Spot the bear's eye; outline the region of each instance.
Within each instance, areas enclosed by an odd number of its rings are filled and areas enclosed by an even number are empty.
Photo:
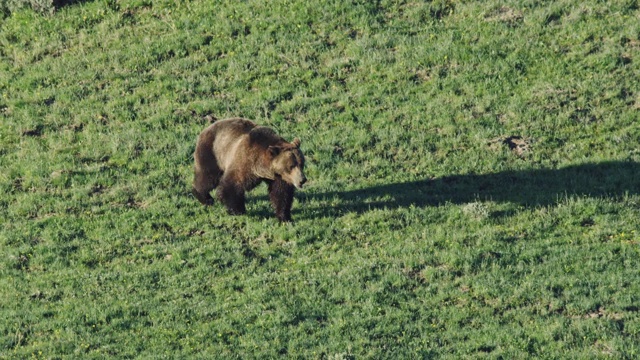
[[[298,162],[294,160],[296,159],[290,159],[292,160],[289,165],[289,172],[293,171],[296,166],[299,165],[296,163]]]

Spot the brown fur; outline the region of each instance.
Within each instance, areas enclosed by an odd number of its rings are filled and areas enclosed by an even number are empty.
[[[214,203],[210,193],[216,187],[216,196],[226,207],[231,215],[246,213],[245,202],[245,192],[251,190],[263,181],[268,184],[269,196],[279,221],[290,221],[294,192],[296,187],[301,187],[306,181],[304,174],[304,157],[299,148],[300,140],[296,138],[290,143],[281,138],[270,128],[258,126],[250,120],[238,118],[217,121],[208,127],[199,135],[194,155],[195,163],[194,172],[193,193],[200,202],[206,205]]]

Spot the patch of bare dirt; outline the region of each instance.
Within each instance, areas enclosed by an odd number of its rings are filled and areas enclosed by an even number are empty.
[[[500,146],[507,145],[509,149],[516,155],[521,158],[526,156],[531,150],[531,140],[518,135],[510,135],[512,136],[501,137],[491,140],[490,144],[493,148]]]
[[[485,15],[485,20],[490,21],[500,22],[511,26],[515,26],[519,24],[524,19],[523,13],[519,10],[509,7],[505,6],[501,6],[501,7]]]

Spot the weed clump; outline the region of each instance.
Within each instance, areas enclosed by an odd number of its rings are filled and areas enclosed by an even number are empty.
[[[0,18],[8,17],[13,12],[23,9],[30,8],[39,13],[44,14],[53,14],[55,10],[68,4],[70,4],[79,1],[69,0],[0,0]]]

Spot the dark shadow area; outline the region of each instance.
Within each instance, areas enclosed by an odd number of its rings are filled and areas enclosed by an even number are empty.
[[[53,5],[55,9],[59,9],[65,6],[71,5],[79,3],[85,3],[94,1],[92,0],[53,0]]]
[[[545,169],[501,172],[492,174],[476,175],[472,174],[447,176],[447,177],[375,186],[357,190],[314,193],[297,192],[296,196],[302,205],[310,201],[339,201],[338,209],[327,208],[315,209],[317,215],[326,216],[336,215],[336,211],[342,212],[363,212],[378,208],[388,208],[437,206],[446,203],[460,204],[485,200],[516,203],[526,206],[551,205],[568,196],[615,197],[640,194],[640,164],[633,162],[606,162],[602,163],[577,165],[559,169]],[[302,215],[297,211],[294,217]]]
[[[93,2],[95,0],[54,0],[50,3],[42,2],[31,2],[21,1],[10,3],[12,2],[7,3],[5,0],[0,0],[0,19],[2,19],[10,16],[13,11],[25,8],[30,8],[37,13],[42,14],[50,14],[66,6],[81,3]]]

